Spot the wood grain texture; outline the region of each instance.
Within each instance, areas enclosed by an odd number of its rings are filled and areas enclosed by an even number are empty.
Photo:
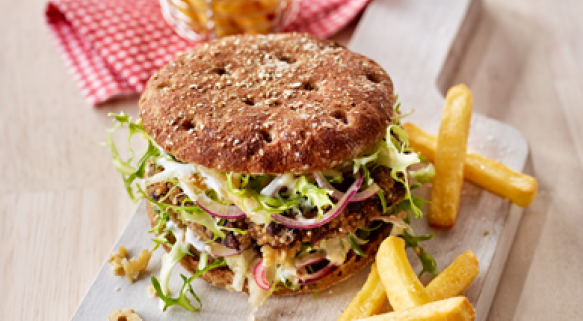
[[[59,56],[42,17],[46,0],[0,1],[0,48],[0,161],[0,220],[0,260],[0,288],[4,289],[4,299],[0,301],[0,320],[67,320],[74,312],[132,213],[135,207],[123,192],[120,179],[111,166],[108,154],[91,142],[104,140],[104,130],[110,123],[106,112],[123,110],[131,114],[137,114],[137,98],[120,100],[93,110],[85,103]],[[528,165],[540,182],[540,195],[525,212],[516,237],[508,258],[488,320],[576,320],[583,312],[579,302],[583,294],[581,268],[583,264],[580,204],[580,190],[583,185],[583,158],[580,152],[583,140],[581,110],[581,89],[583,85],[583,23],[579,17],[583,4],[575,0],[556,1],[546,0],[485,0],[476,31],[466,51],[457,62],[449,80],[438,88],[461,82],[468,84],[474,93],[475,111],[517,127],[530,143],[531,155]],[[400,43],[394,42],[395,55],[408,55]],[[345,43],[352,33],[349,29],[336,36]],[[413,94],[429,86],[420,83],[411,88]],[[407,87],[396,79],[397,90],[401,93]]]
[[[583,72],[582,55],[583,23],[574,17],[583,9],[583,3],[576,1],[555,2],[518,0],[514,1],[486,1],[476,36],[472,41],[453,81],[464,82],[474,89],[475,111],[513,125],[528,138],[531,152],[529,167],[539,180],[539,195],[533,204],[525,211],[489,315],[489,320],[579,320],[583,309],[580,303],[583,292],[580,269],[583,264],[583,236],[580,232],[583,220],[580,209],[580,191],[583,184],[582,159],[579,152],[583,136],[580,130],[583,120],[580,115]]]

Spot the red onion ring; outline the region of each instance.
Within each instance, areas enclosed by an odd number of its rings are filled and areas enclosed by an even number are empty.
[[[313,175],[320,188],[328,189],[329,190],[333,191],[332,195],[331,196],[336,199],[341,199],[344,195],[345,194],[341,192],[331,185],[326,179],[322,173],[323,172],[312,172]]]
[[[300,284],[308,284],[316,282],[320,280],[328,275],[333,271],[336,266],[335,264],[330,263],[320,270],[314,273],[306,275],[305,277],[299,279],[298,282]]]
[[[314,252],[316,253],[312,253],[304,255],[303,255],[297,258],[295,262],[295,267],[298,269],[317,263],[322,261],[326,259],[326,255],[324,253],[320,252]]]
[[[331,196],[336,199],[340,199],[346,194],[338,190],[329,183],[325,178],[321,171],[312,173],[320,187],[326,189],[334,191]],[[350,203],[363,201],[375,195],[379,191],[380,187],[375,183],[374,183],[365,190],[361,192],[356,193],[353,198],[350,199]]]
[[[269,290],[270,286],[268,281],[266,280],[265,273],[265,269],[262,263],[262,260],[259,259],[255,266],[253,275],[256,283],[261,289],[265,290]]]
[[[377,193],[380,189],[380,187],[375,183],[373,183],[373,184],[363,191],[355,194],[355,195],[350,201],[350,203],[363,201],[377,194]]]
[[[329,211],[324,214],[322,219],[318,220],[317,218],[309,219],[298,220],[286,217],[280,214],[273,214],[272,217],[274,220],[288,227],[293,228],[298,228],[302,229],[319,227],[327,223],[339,215],[349,202],[350,200],[356,193],[362,184],[363,180],[363,175],[359,173],[354,183],[350,187],[344,195]]]
[[[214,201],[211,199],[203,195],[201,195],[196,202],[199,207],[211,215],[223,219],[235,219],[244,218],[246,215],[242,210],[235,205],[224,205]]]

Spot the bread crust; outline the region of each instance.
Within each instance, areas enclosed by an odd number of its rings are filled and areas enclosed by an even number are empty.
[[[149,80],[140,100],[140,115],[146,130],[162,148],[184,162],[188,162],[223,171],[257,174],[305,173],[334,167],[342,161],[358,157],[386,135],[385,131],[392,119],[394,99],[392,80],[378,64],[333,42],[316,38],[307,34],[287,33],[289,34],[232,36],[211,41],[181,55],[164,67]]]
[[[330,274],[322,279],[318,282],[311,285],[305,285],[296,290],[284,289],[274,292],[274,295],[292,295],[314,291],[321,291],[347,279],[358,272],[374,259],[379,246],[383,240],[387,237],[390,232],[390,227],[389,226],[378,230],[369,238],[369,242],[361,247],[367,256],[366,257],[358,256],[352,251],[349,252],[346,262],[341,266],[337,268]],[[225,288],[232,283],[234,275],[232,271],[227,267],[219,267],[204,273],[199,277],[208,283],[218,287]],[[198,261],[194,258],[190,256],[186,256],[179,262],[189,273],[194,274],[198,265]],[[151,225],[155,227],[156,221],[156,214],[148,201],[146,208]],[[248,294],[247,282],[246,280],[243,292]],[[163,245],[164,249],[168,252],[171,250],[167,246]]]

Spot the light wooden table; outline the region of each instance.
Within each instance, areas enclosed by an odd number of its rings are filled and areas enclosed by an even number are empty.
[[[45,0],[28,1],[1,1],[0,6],[0,135],[0,287],[3,291],[0,302],[0,320],[69,320],[134,209],[124,192],[120,178],[111,165],[108,151],[92,143],[105,140],[105,128],[111,124],[106,112],[123,110],[133,115],[138,112],[135,98],[115,102],[93,109],[85,103],[65,67],[49,34],[42,16]],[[583,184],[583,39],[583,1],[487,0],[476,34],[459,66],[454,83],[464,82],[474,90],[475,111],[517,127],[531,143],[530,168],[539,181],[539,197],[525,212],[490,313],[489,320],[577,320],[582,315],[583,279],[583,242],[581,205]],[[336,37],[346,42],[351,32],[349,28]]]

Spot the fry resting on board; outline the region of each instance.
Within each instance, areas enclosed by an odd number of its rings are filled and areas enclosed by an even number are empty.
[[[432,301],[442,300],[460,295],[472,282],[479,273],[479,266],[478,261],[474,253],[470,251],[466,251],[455,259],[452,263],[427,285],[426,291]]]
[[[427,285],[425,290],[432,301],[442,300],[461,295],[479,273],[479,267],[477,259],[473,252],[466,251],[455,259],[452,263]],[[341,315],[338,321],[347,321],[359,319],[375,315],[380,311],[387,300],[387,295],[384,287],[380,280],[380,278],[376,264],[373,264],[369,275],[365,284]]]
[[[368,321],[469,321],[475,319],[475,313],[474,309],[466,297],[456,297],[440,301],[429,303],[424,305],[403,310],[379,315],[359,320]]]
[[[339,321],[348,321],[375,315],[381,311],[387,299],[387,294],[381,282],[375,262],[371,267],[371,271],[364,286],[352,300],[348,306],[344,311],[338,320]]]
[[[451,88],[447,93],[445,106],[442,116],[438,137],[438,143],[435,158],[435,174],[429,211],[427,215],[429,224],[438,227],[452,227],[456,220],[459,209],[460,198],[463,181],[463,173],[472,109],[472,96],[470,90],[464,85],[459,85]]]
[[[404,240],[398,237],[391,236],[383,241],[377,253],[377,266],[381,280],[393,309],[397,311],[425,304],[431,301],[424,288],[411,266],[408,260],[405,250],[405,244]]]
[[[464,166],[464,177],[470,181],[497,195],[508,199],[514,203],[522,207],[529,206],[535,198],[538,184],[536,179],[525,174],[514,171],[503,164],[475,153],[467,153]],[[402,126],[409,135],[409,141],[412,148],[430,160],[435,162],[435,154],[437,147],[437,138],[411,123],[405,123]]]

